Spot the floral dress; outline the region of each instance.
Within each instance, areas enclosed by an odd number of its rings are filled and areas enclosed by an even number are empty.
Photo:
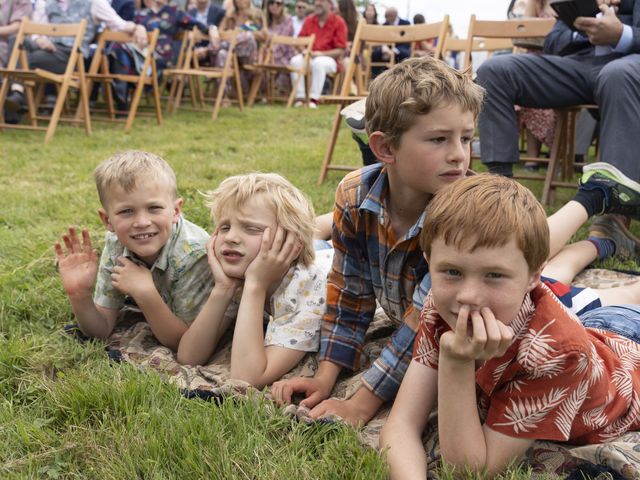
[[[277,45],[273,47],[273,63],[280,65],[288,65],[291,59],[296,53],[295,49],[291,46],[285,45]],[[293,36],[293,22],[291,16],[285,14],[283,17],[281,22],[272,24],[269,28],[270,34],[285,36]],[[289,74],[278,74],[276,78],[276,88],[282,92],[288,92],[291,87],[290,78]]]
[[[175,38],[179,30],[188,30],[196,27],[204,33],[208,33],[208,27],[178,8],[169,5],[165,5],[156,12],[149,8],[141,10],[136,16],[135,23],[144,25],[148,31],[152,31],[157,28],[159,31],[159,36],[155,51],[158,58],[156,59],[157,65],[159,70],[169,67],[175,66],[180,48],[179,42]]]

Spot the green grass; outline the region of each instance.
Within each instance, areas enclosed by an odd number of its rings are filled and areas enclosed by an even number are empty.
[[[0,478],[97,478],[110,479],[253,478],[374,479],[388,476],[382,457],[359,444],[355,430],[338,425],[310,426],[298,424],[276,412],[270,404],[260,397],[216,404],[182,398],[174,386],[162,382],[159,376],[108,362],[101,343],[81,345],[61,332],[61,327],[74,319],[56,272],[52,245],[69,224],[87,226],[98,248],[104,232],[96,212],[99,206],[91,174],[96,165],[116,150],[145,149],[163,156],[176,171],[180,194],[185,200],[184,213],[189,219],[210,229],[208,215],[200,193],[215,187],[225,176],[252,171],[274,171],[283,174],[310,196],[318,213],[329,211],[341,173],[333,171],[322,186],[316,184],[334,109],[326,106],[317,111],[285,109],[281,107],[260,107],[241,113],[236,109],[224,109],[216,123],[211,123],[209,114],[183,113],[166,118],[161,128],[148,118],[138,119],[131,134],[123,134],[121,127],[95,122],[93,137],[86,137],[81,130],[61,125],[50,145],[44,146],[42,134],[11,130],[0,134],[0,290]],[[356,167],[361,160],[356,146],[343,131],[335,157],[350,157]],[[527,472],[515,471],[506,478],[528,478]]]

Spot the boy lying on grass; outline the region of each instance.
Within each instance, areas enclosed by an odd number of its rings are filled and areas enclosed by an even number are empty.
[[[66,252],[58,242],[55,247],[60,275],[80,329],[85,335],[105,339],[110,336],[117,322],[126,312],[139,309],[159,342],[173,350],[177,349],[180,339],[207,299],[213,284],[213,277],[207,263],[206,244],[209,238],[206,231],[181,217],[182,199],[177,196],[176,177],[170,166],[162,159],[153,154],[139,151],[126,151],[112,156],[99,165],[94,173],[98,192],[102,206],[99,210],[100,217],[108,231],[104,248],[99,263],[97,253],[92,247],[88,230],[82,229],[81,240],[74,226],[62,237]]]
[[[196,365],[206,363],[226,330],[235,322],[231,354],[231,377],[245,381],[259,387],[270,384],[295,367],[307,352],[316,352],[319,348],[321,318],[325,311],[326,277],[331,264],[332,249],[316,258],[313,238],[316,225],[312,205],[298,189],[280,175],[254,173],[227,178],[213,191],[208,194],[212,217],[216,227],[207,247],[209,264],[216,282],[201,312],[182,338],[178,350],[178,360],[182,363]],[[264,318],[269,318],[265,333]]]
[[[414,347],[413,357],[380,439],[381,447],[386,448],[392,478],[425,478],[426,463],[421,436],[431,410],[437,406],[439,436],[443,460],[458,470],[495,473],[503,470],[539,439],[583,444],[601,443],[640,427],[640,307],[627,305],[596,308],[576,316],[564,306],[539,277],[549,253],[549,230],[544,210],[529,190],[510,179],[485,174],[461,179],[437,193],[427,212],[419,242],[430,265],[432,287],[424,305]]]

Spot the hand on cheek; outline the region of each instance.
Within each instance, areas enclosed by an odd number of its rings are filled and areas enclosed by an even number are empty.
[[[288,232],[279,225],[272,236],[272,229],[268,228],[264,229],[260,250],[245,272],[245,282],[250,281],[254,281],[264,286],[269,286],[276,282],[279,282],[286,273],[295,259],[299,256],[302,247],[295,234]]]
[[[501,356],[506,352],[513,339],[514,333],[512,329],[497,319],[489,308],[484,307],[479,310],[470,310],[469,306],[463,305],[460,309],[454,331],[445,332],[441,337],[440,344],[442,353],[453,359],[460,361],[466,361],[485,360]]]

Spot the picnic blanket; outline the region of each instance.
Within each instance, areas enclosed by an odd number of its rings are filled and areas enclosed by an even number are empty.
[[[222,346],[216,351],[207,365],[194,367],[179,364],[171,350],[158,343],[146,322],[140,321],[140,317],[132,316],[119,324],[109,340],[108,349],[110,357],[133,364],[139,368],[152,369],[174,384],[189,396],[223,398],[227,396],[245,395],[253,388],[244,382],[230,380],[230,331],[222,341]],[[523,465],[531,468],[532,478],[554,475],[563,476],[585,466],[594,464],[607,467],[626,479],[640,479],[640,432],[631,432],[614,441],[603,444],[576,447],[552,442],[538,441],[527,451],[522,460]],[[347,399],[360,387],[362,374],[379,354],[395,328],[379,307],[366,336],[366,341],[358,370],[353,375],[340,377],[332,393],[333,398]],[[599,269],[583,271],[574,284],[599,288],[619,286],[637,281],[637,276]],[[437,431],[437,418],[434,412],[422,437],[429,464],[429,478],[436,478],[436,468],[440,458]],[[366,426],[359,430],[359,436],[364,444],[377,448],[379,434],[389,412],[388,407],[379,412]],[[288,373],[285,378],[297,376],[313,376],[317,369],[317,354],[307,354],[295,369]],[[309,423],[313,422],[305,408],[291,405],[283,409],[285,413]],[[264,394],[269,397],[268,389]]]

